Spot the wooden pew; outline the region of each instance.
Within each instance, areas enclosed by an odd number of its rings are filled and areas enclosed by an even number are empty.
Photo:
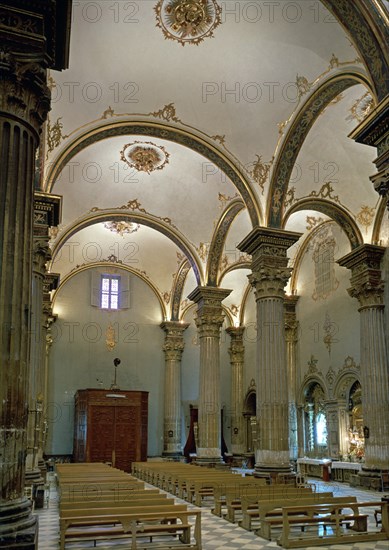
[[[178,547],[189,548],[196,550],[201,550],[201,537],[200,512],[196,510],[187,510],[186,505],[159,506],[154,507],[150,506],[145,507],[112,509],[99,509],[95,515],[90,515],[88,510],[75,510],[63,511],[60,517],[60,550],[64,550],[66,541],[92,540],[126,538],[131,538],[131,550],[138,549],[137,538],[146,536],[150,537],[150,545],[152,542],[152,538],[158,536],[169,537],[157,547],[164,549]],[[191,531],[193,524],[188,522],[191,516],[195,516],[194,533],[194,540],[192,540]],[[142,549],[147,547],[147,542],[141,541]]]
[[[351,544],[368,541],[389,540],[389,503],[382,502],[353,502],[338,504],[321,504],[283,507],[282,526],[282,531],[277,543],[285,548],[292,548],[319,545],[325,545],[349,543]],[[371,516],[379,505],[381,507],[383,522],[381,531],[368,529],[367,514],[359,512],[361,508],[373,508]],[[332,525],[334,529],[324,529],[324,533],[319,535],[317,528],[314,532],[293,532],[292,527],[306,528],[312,526],[318,527]],[[353,512],[343,512],[348,509]]]
[[[345,496],[341,497],[335,497],[321,492],[310,497],[306,496],[301,499],[291,500],[286,503],[285,500],[262,501],[258,503],[257,512],[257,516],[259,519],[259,529],[255,531],[256,534],[268,540],[272,540],[272,528],[277,527],[282,527],[283,517],[283,507],[287,506],[290,507],[296,506],[325,505],[348,504],[357,503],[356,497]],[[302,516],[304,520],[308,515],[304,513],[302,514],[296,514],[296,517]]]
[[[148,498],[153,495],[158,496],[162,495],[167,496],[166,494],[160,492],[160,490],[156,488],[154,489],[136,488],[130,487],[132,488],[120,488],[109,490],[104,490],[97,492],[91,492],[87,493],[74,491],[70,493],[62,493],[60,500],[61,503],[69,503],[84,502],[92,504],[95,502],[104,501],[106,500],[111,501],[121,502],[147,494]]]
[[[242,497],[246,499],[248,503],[255,504],[260,500],[268,500],[276,498],[281,499],[283,498],[286,501],[292,498],[301,498],[307,494],[312,494],[311,489],[305,488],[297,488],[290,485],[275,485],[265,486],[238,487],[237,490],[226,493],[226,499],[227,511],[226,520],[236,524],[236,513],[242,511]]]
[[[266,516],[282,516],[282,512],[281,508],[286,505],[290,506],[302,503],[314,503],[327,502],[327,500],[333,498],[333,494],[330,490],[329,492],[315,493],[307,493],[297,497],[292,493],[286,497],[284,496],[279,497],[274,494],[270,500],[262,497],[255,502],[250,498],[242,497],[241,501],[242,509],[242,520],[238,522],[240,526],[249,531],[254,530],[253,521],[258,520],[259,522],[262,513]],[[259,535],[259,530],[255,532]]]

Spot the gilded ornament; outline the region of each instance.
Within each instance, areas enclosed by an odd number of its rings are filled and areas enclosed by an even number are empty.
[[[104,227],[109,230],[118,234],[123,237],[126,234],[130,234],[138,231],[141,225],[129,222],[121,220],[123,221],[110,221],[104,223]]]
[[[176,110],[173,102],[171,102],[163,107],[163,108],[157,111],[149,113],[152,117],[153,116],[157,118],[160,118],[168,122],[172,121],[182,123],[181,119],[179,119],[176,115]]]
[[[112,117],[114,114],[114,110],[113,110],[110,105],[103,113],[103,114],[101,118],[103,119],[107,119],[108,117]]]
[[[266,181],[273,161],[265,162],[262,161],[262,156],[256,154],[257,159],[252,165],[252,167],[249,172],[254,181],[259,184],[263,195],[264,191],[264,186]]]
[[[48,147],[46,155],[47,160],[49,153],[51,153],[54,149],[60,145],[61,141],[70,136],[62,134],[63,125],[61,121],[62,117],[59,117],[56,122],[52,126],[50,121],[50,117],[48,115],[47,122],[47,145]]]
[[[143,171],[149,174],[155,170],[160,170],[164,168],[167,163],[168,165],[170,155],[163,146],[158,146],[151,142],[144,142],[136,141],[132,143],[126,144],[120,153],[122,162],[123,160],[129,167],[134,168],[138,171]]]
[[[159,0],[154,8],[156,13],[157,27],[161,28],[166,39],[178,41],[183,46],[187,43],[197,45],[208,37],[213,37],[213,32],[217,26],[221,24],[221,8],[215,0]]]
[[[370,207],[365,205],[366,206],[362,206],[360,211],[359,212],[356,216],[357,221],[363,226],[365,227],[366,234],[368,232],[368,228],[372,223],[374,218],[375,212],[375,208]]]
[[[114,348],[116,344],[115,339],[115,331],[111,324],[110,324],[107,329],[106,332],[106,346],[109,351],[112,351]]]
[[[324,219],[320,217],[316,218],[315,216],[307,216],[306,219],[306,228],[309,232],[311,230],[315,227],[324,222]]]
[[[350,109],[350,115],[345,120],[355,120],[358,122],[362,122],[370,113],[374,107],[374,102],[373,98],[369,92],[365,92],[362,96],[354,102]]]

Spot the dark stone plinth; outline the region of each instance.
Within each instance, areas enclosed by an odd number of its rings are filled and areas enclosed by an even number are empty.
[[[35,522],[32,526],[24,530],[13,533],[9,533],[5,535],[0,535],[0,550],[38,550],[38,520],[34,515]]]

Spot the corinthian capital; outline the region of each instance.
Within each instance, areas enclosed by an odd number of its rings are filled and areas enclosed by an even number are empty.
[[[32,54],[15,54],[2,48],[0,51],[0,80],[1,84],[0,105],[1,110],[12,115],[33,127],[38,134],[42,125],[46,119],[50,106],[50,91],[47,86],[46,81],[46,65],[42,57]]]
[[[385,252],[385,248],[380,246],[365,244],[355,249],[349,254],[338,260],[338,264],[351,270],[351,288],[348,289],[350,296],[357,298],[362,307],[382,306],[383,302],[384,283],[381,277],[380,263]]]
[[[266,297],[275,296],[283,299],[285,294],[284,289],[290,277],[292,269],[287,267],[282,268],[268,267],[253,272],[248,278],[255,291],[256,300]]]

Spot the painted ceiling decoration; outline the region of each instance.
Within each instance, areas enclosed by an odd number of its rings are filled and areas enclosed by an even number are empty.
[[[131,168],[133,168],[138,171],[142,171],[149,174],[155,170],[161,170],[168,164],[170,155],[163,146],[159,146],[149,141],[145,142],[136,141],[126,144],[120,152],[120,159],[124,162]]]
[[[110,221],[104,223],[104,227],[109,230],[122,236],[126,234],[131,234],[137,232],[140,228],[140,224],[133,223],[122,220],[118,221]]]
[[[167,39],[176,41],[183,46],[186,44],[192,44],[197,45],[205,39],[213,36],[213,32],[221,23],[221,8],[215,0],[159,0],[154,9],[156,13],[157,27],[161,28],[163,35]]]

